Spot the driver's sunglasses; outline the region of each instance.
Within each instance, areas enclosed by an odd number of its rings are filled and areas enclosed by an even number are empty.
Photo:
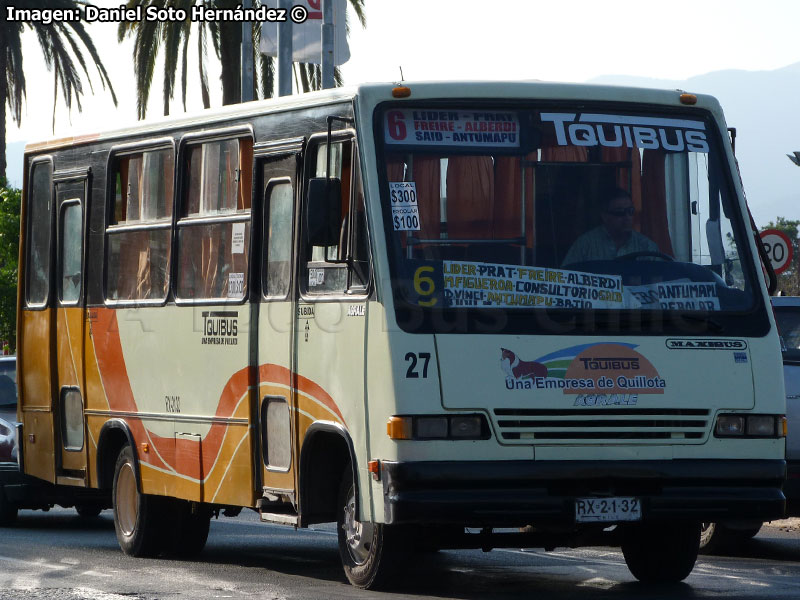
[[[626,207],[628,208],[623,208],[611,210],[606,210],[605,212],[610,215],[616,217],[633,216],[635,213],[635,207]]]

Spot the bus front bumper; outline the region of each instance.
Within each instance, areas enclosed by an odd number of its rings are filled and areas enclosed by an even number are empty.
[[[575,506],[577,498],[634,497],[641,499],[642,521],[690,520],[706,522],[739,519],[766,521],[783,518],[785,499],[781,487],[786,476],[786,463],[782,460],[669,460],[665,461],[573,461],[381,462],[381,475],[384,494],[385,522],[391,524],[433,524],[472,527],[514,527],[539,524],[566,526],[575,525]]]

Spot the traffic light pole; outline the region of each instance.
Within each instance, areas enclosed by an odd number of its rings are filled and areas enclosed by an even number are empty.
[[[293,51],[292,44],[292,21],[288,17],[285,22],[278,22],[278,96],[287,96],[292,94],[292,55]],[[292,7],[291,0],[279,0],[279,8],[285,9],[287,15]]]
[[[241,64],[241,102],[248,102],[254,100],[254,57],[252,29],[252,23],[245,21],[242,25]],[[243,0],[243,8],[247,9],[253,7],[253,0]]]
[[[334,34],[333,11],[333,0],[323,0],[322,48],[321,64],[322,66],[322,85],[323,89],[330,89],[335,87],[334,66]]]

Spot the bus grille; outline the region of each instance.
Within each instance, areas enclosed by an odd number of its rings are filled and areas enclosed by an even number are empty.
[[[494,409],[494,417],[502,442],[516,444],[600,444],[604,443],[669,444],[703,443],[709,428],[709,409],[622,409],[604,408],[600,409],[566,410],[554,409]]]

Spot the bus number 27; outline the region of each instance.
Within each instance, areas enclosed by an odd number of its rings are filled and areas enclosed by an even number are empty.
[[[431,356],[431,354],[426,352],[422,352],[418,354],[410,352],[405,355],[405,360],[410,363],[407,370],[406,378],[419,378],[420,374],[417,368],[419,361],[424,361],[422,367],[422,378],[428,378],[428,367]]]

